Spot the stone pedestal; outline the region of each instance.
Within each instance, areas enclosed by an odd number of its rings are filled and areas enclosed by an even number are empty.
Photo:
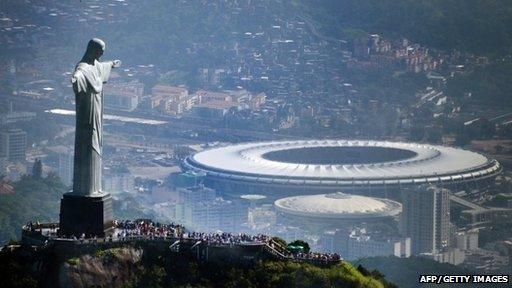
[[[66,236],[73,236],[80,237],[84,232],[87,237],[99,236],[101,238],[113,230],[113,216],[112,199],[110,193],[105,193],[89,196],[78,195],[71,193],[66,193],[61,200],[60,212],[59,235]]]

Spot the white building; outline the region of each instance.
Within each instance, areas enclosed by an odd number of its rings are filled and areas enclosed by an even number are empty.
[[[441,263],[449,263],[453,265],[458,265],[464,262],[465,260],[465,256],[466,256],[465,252],[457,248],[450,248],[438,253],[425,253],[421,254],[421,256],[429,258]]]
[[[252,229],[257,230],[267,228],[272,226],[276,224],[276,213],[271,205],[261,205],[263,206],[249,208],[248,215],[248,227]]]
[[[108,174],[103,175],[102,180],[102,186],[105,191],[112,192],[128,192],[133,190],[135,181],[133,176],[129,173],[114,173]]]
[[[345,251],[340,251],[344,258],[349,259],[357,259],[365,257],[388,256],[394,256],[404,258],[411,256],[411,238],[391,238],[375,239],[371,236],[366,234],[363,228],[363,231],[359,230],[353,230],[348,237],[346,249]]]
[[[58,153],[58,174],[62,182],[66,185],[72,185],[74,168],[73,166],[74,162],[74,155],[73,150],[69,149],[65,150],[60,153]]]
[[[219,197],[214,199],[213,201],[182,204],[177,204],[177,211],[181,214],[176,216],[187,226],[193,227],[198,231],[212,232],[219,230],[227,232],[235,232],[239,230],[241,225],[245,219],[239,219],[239,207],[236,202],[225,200]]]
[[[478,230],[474,229],[472,230],[461,232],[459,232],[455,234],[455,247],[463,251],[470,250],[474,250],[478,249],[478,237],[479,233]]]
[[[337,230],[326,231],[320,241],[321,248],[324,252],[335,253],[340,253],[342,257],[348,260],[353,260],[366,257],[389,256],[394,256],[404,258],[411,256],[411,238],[388,237],[376,238],[366,232],[365,228],[361,229],[357,228],[349,231]]]
[[[400,226],[401,234],[406,237],[410,237],[412,242],[412,252],[416,255],[423,253],[432,253],[436,254],[448,247],[450,238],[450,194],[449,190],[435,187],[436,186],[421,186],[415,189],[411,189],[402,191],[402,196],[403,212],[400,221]]]
[[[240,230],[241,225],[247,221],[247,211],[248,205],[243,205],[242,201],[229,201],[216,196],[215,190],[199,186],[185,189],[179,189],[179,200],[176,206],[176,217],[178,221],[184,223],[187,227],[192,227],[197,231],[202,231],[209,232],[219,230],[227,232],[235,232]]]
[[[151,94],[150,107],[151,109],[158,108],[167,113],[167,109],[171,108],[173,104],[184,98],[188,97],[188,90],[185,88],[159,84],[154,86],[151,90]]]
[[[216,197],[216,190],[212,189],[201,186],[196,186],[198,187],[193,187],[178,189],[179,202],[184,204],[188,204],[200,202],[213,201]]]
[[[131,82],[118,82],[109,84],[106,88],[104,93],[105,95],[104,99],[106,108],[110,109],[128,111],[132,111],[136,109],[141,98],[143,94],[144,86],[143,84],[137,81],[133,81]]]
[[[72,148],[61,145],[58,146],[48,147],[49,152],[53,156],[57,163],[57,167],[55,167],[57,173],[63,184],[68,186],[72,185],[74,168],[73,166],[74,160],[74,152]]]

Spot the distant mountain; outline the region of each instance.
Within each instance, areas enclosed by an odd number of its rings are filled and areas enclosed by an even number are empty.
[[[322,26],[321,30],[334,37],[340,38],[349,37],[355,31],[364,31],[368,33],[379,33],[391,38],[406,37],[414,42],[441,49],[448,50],[456,49],[462,51],[478,54],[497,55],[505,55],[511,53],[512,41],[512,2],[507,0],[383,0],[379,1],[367,0],[305,0],[299,1],[304,7],[305,13],[309,14]]]

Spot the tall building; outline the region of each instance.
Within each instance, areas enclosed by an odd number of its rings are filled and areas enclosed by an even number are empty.
[[[216,197],[216,192],[212,189],[200,186],[196,187],[190,187],[186,189],[178,189],[179,197],[179,202],[176,206],[176,219],[189,226],[193,227],[197,230],[204,231],[213,231],[220,230],[228,232],[232,232],[239,231],[241,224],[247,221],[247,205],[243,205],[242,201],[235,201],[225,200],[220,197]]]
[[[73,180],[73,170],[74,154],[72,150],[66,150],[58,154],[58,174],[62,181],[65,185],[71,185]]]
[[[56,171],[63,184],[70,186],[73,180],[73,172],[74,152],[72,148],[61,145],[57,145],[59,146],[48,147],[49,153],[56,162]]]
[[[235,232],[239,230],[241,225],[245,219],[240,219],[238,216],[239,205],[235,202],[223,199],[219,197],[207,202],[190,203],[185,205],[183,210],[184,214],[183,222],[202,231],[214,231],[219,230],[227,232]]]
[[[470,250],[474,250],[478,249],[479,230],[476,229],[462,232],[457,232],[455,235],[455,247],[463,251]]]
[[[422,253],[436,253],[449,246],[450,234],[450,194],[449,190],[432,186],[419,186],[419,188],[402,191],[402,199],[403,209],[400,226],[401,232],[403,236],[411,238],[412,253],[416,255]]]
[[[128,169],[124,167],[103,167],[102,183],[102,187],[104,191],[108,191],[111,193],[128,192],[133,190],[135,185],[135,180],[134,176],[130,173]]]
[[[203,186],[198,186],[192,187],[178,189],[179,201],[184,204],[194,204],[200,202],[208,202],[213,201],[216,197],[216,191],[213,189],[207,188]]]
[[[20,162],[25,161],[26,157],[27,143],[27,133],[20,129],[11,129],[0,132],[0,157],[5,157],[8,161],[15,162]]]

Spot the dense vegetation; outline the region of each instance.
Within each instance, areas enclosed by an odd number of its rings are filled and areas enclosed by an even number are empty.
[[[37,287],[37,280],[28,272],[27,265],[27,259],[20,254],[22,253],[10,253],[4,252],[0,254],[0,287],[21,288],[33,288]]]
[[[234,47],[246,31],[259,31],[281,19],[292,19],[298,16],[311,22],[323,34],[334,38],[350,40],[358,36],[378,33],[389,39],[407,38],[430,48],[437,48],[449,53],[455,50],[490,56],[492,63],[511,53],[512,41],[512,2],[505,0],[387,0],[380,1],[362,0],[319,0],[265,1],[261,6],[227,1],[172,1],[156,0],[149,3],[130,3],[130,17],[119,19],[106,26],[87,28],[88,33],[75,33],[85,28],[78,26],[73,26],[49,38],[47,43],[39,43],[39,50],[20,53],[19,58],[28,60],[37,59],[42,63],[61,63],[60,67],[72,67],[83,50],[83,44],[93,35],[106,39],[109,44],[106,59],[113,55],[124,60],[127,66],[154,63],[167,72],[156,79],[143,79],[149,88],[156,81],[187,85],[192,88],[197,88],[197,69],[226,67],[226,61],[231,61],[228,51]],[[509,64],[496,63],[490,67],[479,69],[450,81],[451,91],[460,96],[466,92],[474,92],[475,98],[498,102],[509,98],[512,91],[509,81],[512,69]],[[390,73],[362,73],[351,71],[343,76],[358,86],[360,94],[374,99],[405,100],[412,99],[418,87],[425,87],[426,77],[406,75],[387,75]],[[0,2],[0,9],[31,19],[40,25],[59,26],[55,19],[46,15],[31,18],[33,8],[23,2],[12,0]],[[44,47],[59,42],[63,35],[72,44]],[[86,10],[88,3],[76,2]],[[6,51],[5,55],[14,55],[15,51]],[[58,72],[51,70],[46,73]]]
[[[321,25],[322,31],[337,38],[364,33],[379,33],[391,37],[405,37],[428,46],[449,50],[455,49],[481,54],[509,54],[512,46],[512,2],[505,0],[321,0],[269,1],[266,11],[254,11],[261,14],[259,18],[253,17],[249,18],[244,13],[227,15],[236,4],[226,3],[217,0],[220,10],[214,11],[201,1],[170,1],[156,0],[149,3],[130,3],[137,12],[127,23],[114,23],[108,26],[102,27],[103,31],[96,31],[122,45],[116,46],[130,50],[130,55],[145,59],[160,54],[165,62],[172,63],[179,62],[185,47],[192,42],[198,43],[208,39],[212,41],[225,41],[232,38],[231,32],[259,27],[274,14],[304,15]],[[15,11],[17,15],[26,16],[32,13],[22,1],[7,0],[0,3],[0,10],[9,12]],[[41,16],[33,19],[36,24],[44,25],[53,24],[56,20],[49,16]],[[65,55],[75,55],[84,48],[83,47],[61,47]],[[91,35],[66,35],[82,39]],[[220,60],[215,55],[207,61],[214,62]],[[82,5],[87,8],[88,3],[77,2],[76,5]],[[83,43],[71,38],[69,43]],[[223,15],[215,15],[219,12],[228,12]],[[153,51],[152,55],[143,52]],[[64,51],[69,48],[76,51]],[[199,53],[208,53],[207,49]],[[156,32],[160,37],[154,37]]]
[[[472,92],[473,100],[495,104],[510,103],[512,67],[510,56],[512,44],[512,2],[505,0],[387,0],[380,1],[362,0],[325,0],[321,1],[305,0],[296,2],[301,4],[305,14],[321,27],[321,32],[332,37],[350,40],[365,35],[376,33],[390,39],[406,38],[431,48],[436,48],[448,53],[454,50],[471,53],[480,56],[489,56],[492,64],[487,67],[476,67],[467,73],[455,76],[448,81],[448,95],[461,98],[466,92]],[[407,89],[399,89],[401,84],[393,83],[388,85],[371,81],[376,85],[375,89],[371,84],[363,85],[363,90],[381,91],[384,97],[393,97],[397,92],[401,99],[407,99]]]
[[[37,222],[58,221],[59,205],[60,199],[66,188],[54,174],[50,174],[49,176],[43,179],[35,179],[29,176],[23,176],[20,181],[13,183],[15,193],[0,195],[0,243],[5,243],[11,239],[19,239],[21,232],[21,227],[29,221]]]
[[[415,42],[429,46],[446,50],[456,49],[479,54],[507,54],[511,52],[512,42],[512,2],[505,0],[383,0],[379,1],[365,0],[326,0],[320,1],[306,0],[301,2],[305,3],[305,7],[322,26],[324,31],[334,36],[341,37],[347,37],[362,31],[372,33],[379,33],[392,38],[405,37]]]
[[[471,99],[465,99],[468,101],[477,101],[490,103],[510,105],[512,98],[512,82],[509,80],[512,79],[512,58],[508,56],[497,60],[488,66],[482,67],[476,67],[468,73],[457,75],[448,82],[447,91],[449,95],[461,99],[463,99],[467,92],[471,92],[472,96]]]
[[[14,194],[0,194],[0,246],[11,240],[19,239],[21,235],[21,227],[29,221],[36,222],[57,222],[60,208],[60,200],[62,196],[68,189],[54,173],[50,173],[47,177],[41,178],[25,175],[19,181],[12,183],[14,190]],[[143,208],[133,197],[122,197],[122,200],[114,199],[113,203],[114,215],[119,219],[126,219],[149,218],[151,215],[145,212]]]
[[[386,287],[376,279],[362,275],[359,271],[350,265],[346,264],[329,268],[321,268],[306,264],[287,262],[262,262],[251,268],[241,268],[229,267],[229,268],[213,265],[188,265],[186,273],[175,273],[166,279],[167,273],[163,267],[155,265],[145,268],[144,271],[135,282],[133,287],[164,287],[168,283],[173,283],[172,287],[294,287]],[[148,282],[152,285],[147,286]]]
[[[331,37],[349,39],[363,34],[379,33],[390,39],[408,38],[414,42],[449,52],[456,50],[490,56],[497,59],[511,53],[512,41],[512,2],[505,0],[388,0],[381,1],[361,0],[303,0],[297,1],[275,3],[257,18],[249,14],[232,15],[228,17],[219,15],[222,10],[230,11],[231,7],[227,4],[215,11],[211,11],[208,5],[190,4],[153,3],[150,7],[140,7],[139,19],[134,19],[120,27],[113,27],[109,36],[116,43],[113,53],[118,53],[128,59],[133,58],[128,56],[138,55],[138,61],[152,61],[183,72],[170,82],[184,82],[194,86],[194,73],[201,67],[215,67],[225,61],[223,51],[214,47],[231,47],[237,39],[231,32],[251,31],[273,21],[273,14],[282,17],[304,16],[320,27],[321,32]],[[486,68],[477,67],[474,71],[449,80],[449,96],[459,96],[467,92],[473,92],[474,98],[481,101],[503,102],[510,99],[512,88],[509,80],[512,73],[512,67],[509,60],[499,61]],[[411,99],[419,88],[425,86],[426,80],[424,76],[392,76],[385,73],[359,73],[353,71],[346,76],[360,88],[360,93],[375,99],[385,98],[389,101],[401,101]],[[199,43],[205,44],[205,39],[209,39],[212,49],[199,48],[191,54],[185,51]],[[154,37],[155,27],[165,37]],[[154,51],[151,56],[134,51]],[[150,23],[141,25],[143,19],[154,19]],[[121,29],[133,25],[133,29]]]
[[[479,231],[479,246],[482,247],[488,243],[492,243],[498,239],[508,239],[512,237],[512,222],[508,221],[504,221],[502,222],[498,222],[493,224],[486,228]]]
[[[242,287],[246,288],[257,287],[312,287],[316,288],[339,287],[398,287],[386,281],[381,273],[374,271],[370,271],[360,266],[356,268],[347,262],[329,267],[320,267],[307,264],[288,261],[264,261],[251,265],[223,261],[213,262],[198,262],[192,252],[174,253],[164,253],[159,249],[152,249],[149,244],[144,250],[142,261],[133,262],[134,266],[130,267],[132,282],[122,287],[142,287],[147,288],[170,287]],[[31,251],[26,247],[20,247],[11,252],[4,251],[0,253],[0,287],[53,287],[55,281],[62,281],[67,276],[55,269],[48,269],[48,265],[60,266],[56,262],[55,254],[42,251]],[[104,250],[98,250],[95,254],[87,256],[91,263],[98,263],[98,257],[104,268],[126,266],[127,259],[117,253],[116,248]],[[103,270],[98,267],[77,267],[83,258],[73,257],[66,260],[67,264],[73,266],[84,273],[98,273],[95,277],[104,277]],[[45,269],[56,275],[41,273]],[[123,274],[128,271],[118,271]]]
[[[468,275],[472,273],[462,268],[446,263],[440,263],[429,259],[418,257],[403,258],[391,257],[369,257],[357,261],[352,264],[357,265],[361,265],[370,269],[375,269],[386,276],[387,280],[392,282],[403,288],[412,287],[417,287],[420,274],[421,275]]]
[[[171,257],[159,254],[153,255],[147,252],[141,271],[131,287],[258,287],[313,287],[317,288],[328,287],[397,287],[386,281],[380,273],[369,272],[361,267],[357,269],[348,263],[344,263],[329,267],[319,267],[308,264],[285,261],[268,261],[260,262],[255,265],[245,266],[232,263],[199,263],[192,257],[183,254]]]

